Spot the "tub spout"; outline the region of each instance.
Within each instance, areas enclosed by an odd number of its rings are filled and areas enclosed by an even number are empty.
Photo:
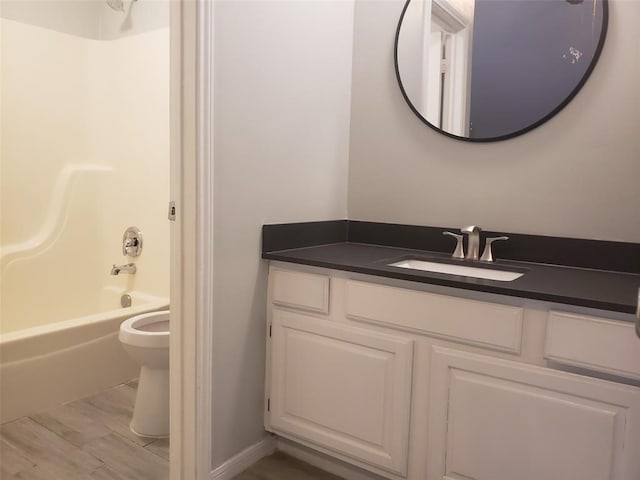
[[[114,264],[111,270],[111,275],[118,275],[121,273],[135,274],[137,269],[136,270],[136,266],[133,262],[128,264],[122,265],[116,265]]]

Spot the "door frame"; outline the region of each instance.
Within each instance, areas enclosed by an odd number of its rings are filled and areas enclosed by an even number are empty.
[[[170,0],[170,136],[171,140],[170,195],[176,206],[176,218],[171,224],[171,243],[170,408],[171,441],[170,448],[170,480],[207,480],[211,477],[212,444],[212,345],[213,217],[213,2],[206,0]]]

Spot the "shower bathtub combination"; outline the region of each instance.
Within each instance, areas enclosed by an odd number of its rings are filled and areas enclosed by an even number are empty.
[[[134,315],[169,308],[169,222],[165,213],[169,190],[169,2],[68,2],[55,0],[51,2],[4,2],[0,16],[2,35],[2,99],[0,113],[2,119],[0,201],[0,424],[87,396],[137,377],[140,367],[122,347],[118,339],[120,323]],[[135,224],[144,235],[144,253],[135,258],[122,251],[123,231]],[[113,264],[135,264],[135,268],[113,271]]]

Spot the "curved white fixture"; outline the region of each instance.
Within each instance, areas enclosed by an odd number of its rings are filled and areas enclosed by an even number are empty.
[[[13,261],[20,258],[35,256],[53,244],[63,229],[70,202],[70,193],[73,183],[77,177],[89,173],[114,171],[112,167],[99,165],[85,164],[72,164],[64,167],[58,176],[50,203],[41,228],[33,237],[23,242],[0,247],[0,264],[2,272]]]

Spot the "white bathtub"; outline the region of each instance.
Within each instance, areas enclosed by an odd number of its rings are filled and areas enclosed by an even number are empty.
[[[129,358],[118,341],[119,324],[127,318],[140,313],[167,308],[169,304],[168,299],[137,292],[127,292],[132,298],[132,307],[120,308],[120,297],[126,291],[113,287],[107,287],[101,290],[101,302],[103,310],[108,304],[113,306],[108,311],[11,332],[0,335],[0,423],[50,408],[91,394],[129,380],[137,376],[139,366]]]

